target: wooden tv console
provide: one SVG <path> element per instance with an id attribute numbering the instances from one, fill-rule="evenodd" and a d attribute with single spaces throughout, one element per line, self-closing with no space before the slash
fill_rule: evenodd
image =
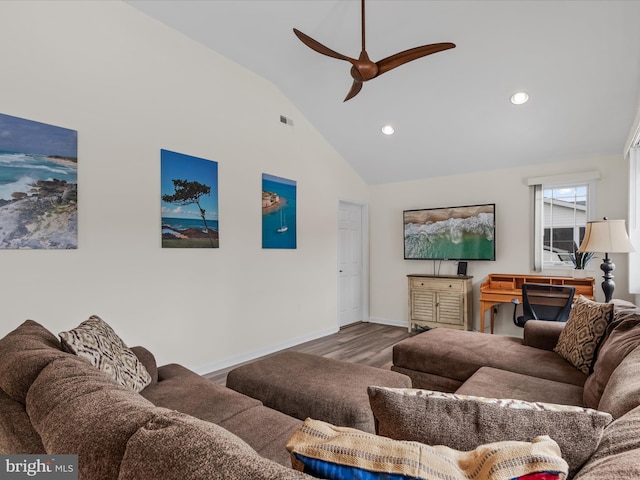
<path id="1" fill-rule="evenodd" d="M 490 274 L 485 281 L 481 284 L 480 293 L 480 331 L 484 333 L 485 323 L 485 313 L 490 310 L 490 332 L 494 333 L 495 316 L 493 307 L 498 304 L 505 303 L 511 303 L 512 299 L 516 298 L 522 301 L 522 284 L 529 283 L 550 285 L 571 286 L 576 288 L 575 299 L 579 294 L 591 300 L 595 300 L 595 279 L 590 277 L 582 278 L 530 275 L 505 274 Z"/>

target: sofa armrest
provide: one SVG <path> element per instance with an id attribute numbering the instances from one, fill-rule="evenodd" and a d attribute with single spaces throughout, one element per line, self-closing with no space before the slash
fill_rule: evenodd
<path id="1" fill-rule="evenodd" d="M 553 351 L 557 343 L 560 334 L 567 323 L 562 322 L 535 320 L 528 320 L 524 326 L 524 332 L 523 345 L 546 350 Z"/>
<path id="2" fill-rule="evenodd" d="M 138 359 L 144 366 L 148 372 L 151 377 L 151 383 L 156 383 L 158 380 L 158 372 L 156 360 L 153 354 L 149 350 L 144 347 L 140 346 L 129 347 L 134 353 Z"/>

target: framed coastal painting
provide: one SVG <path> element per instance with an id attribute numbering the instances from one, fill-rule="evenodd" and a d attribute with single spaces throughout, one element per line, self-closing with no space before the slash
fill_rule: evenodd
<path id="1" fill-rule="evenodd" d="M 267 174 L 262 174 L 262 249 L 296 249 L 297 245 L 296 222 L 297 218 L 296 213 L 297 186 L 295 181 Z"/>
<path id="2" fill-rule="evenodd" d="M 77 131 L 8 115 L 0 114 L 0 249 L 74 249 L 78 248 L 77 191 Z"/>
<path id="3" fill-rule="evenodd" d="M 161 149 L 161 198 L 162 218 L 161 235 L 163 248 L 219 248 L 218 198 L 218 162 Z"/>

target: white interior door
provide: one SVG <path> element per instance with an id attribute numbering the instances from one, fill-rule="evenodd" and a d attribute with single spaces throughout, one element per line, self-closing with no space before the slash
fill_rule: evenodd
<path id="1" fill-rule="evenodd" d="M 363 320 L 364 295 L 363 262 L 363 250 L 364 210 L 363 206 L 340 201 L 339 212 L 339 235 L 338 258 L 339 284 L 339 326 L 344 326 Z"/>

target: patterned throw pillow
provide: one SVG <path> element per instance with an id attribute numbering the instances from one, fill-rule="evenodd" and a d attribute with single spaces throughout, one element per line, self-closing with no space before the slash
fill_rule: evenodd
<path id="1" fill-rule="evenodd" d="M 333 480 L 360 479 L 408 480 L 429 479 L 467 480 L 471 478 L 480 478 L 488 480 L 561 480 L 566 478 L 568 469 L 566 462 L 562 459 L 558 445 L 550 437 L 543 436 L 535 438 L 530 442 L 499 442 L 480 446 L 473 451 L 463 452 L 443 446 L 430 446 L 415 442 L 398 441 L 346 427 L 338 427 L 317 420 L 307 419 L 301 427 L 293 433 L 286 445 L 292 456 L 293 468 L 320 478 Z"/>
<path id="2" fill-rule="evenodd" d="M 109 325 L 97 316 L 93 315 L 74 329 L 59 334 L 61 341 L 64 350 L 87 360 L 94 366 L 114 379 L 120 384 L 130 388 L 136 392 L 140 391 L 151 382 L 151 377 L 144 366 Z"/>
<path id="3" fill-rule="evenodd" d="M 406 389 L 370 386 L 368 390 L 370 403 L 376 422 L 377 434 L 398 440 L 415 441 L 431 445 L 444 445 L 457 450 L 468 451 L 484 444 L 502 441 L 529 441 L 538 436 L 547 435 L 557 442 L 567 463 L 571 474 L 575 474 L 597 447 L 604 429 L 613 420 L 610 414 L 580 407 L 518 400 L 489 398 L 446 393 L 417 389 Z"/>
<path id="4" fill-rule="evenodd" d="M 574 304 L 566 325 L 559 337 L 554 351 L 585 374 L 591 373 L 597 350 L 605 334 L 607 327 L 613 321 L 614 305 L 610 303 L 600 303 L 589 300 L 580 295 Z"/>

